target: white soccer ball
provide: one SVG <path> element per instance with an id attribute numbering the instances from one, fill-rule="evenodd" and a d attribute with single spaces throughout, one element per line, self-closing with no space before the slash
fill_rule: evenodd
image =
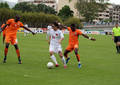
<path id="1" fill-rule="evenodd" d="M 48 62 L 47 67 L 47 68 L 52 69 L 54 66 L 55 65 L 51 62 Z"/>

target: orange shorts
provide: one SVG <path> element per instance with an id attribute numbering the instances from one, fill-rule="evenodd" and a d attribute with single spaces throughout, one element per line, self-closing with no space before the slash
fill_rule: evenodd
<path id="1" fill-rule="evenodd" d="M 80 47 L 78 46 L 80 45 L 76 44 L 71 45 L 69 44 L 66 49 L 66 50 L 71 51 L 73 51 L 76 47 L 78 49 Z"/>
<path id="2" fill-rule="evenodd" d="M 7 43 L 11 43 L 13 45 L 17 44 L 17 38 L 12 36 L 6 36 L 5 41 Z"/>

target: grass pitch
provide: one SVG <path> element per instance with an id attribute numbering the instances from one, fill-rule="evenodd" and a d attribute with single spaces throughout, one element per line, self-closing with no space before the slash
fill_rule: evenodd
<path id="1" fill-rule="evenodd" d="M 48 44 L 46 40 L 46 35 L 44 34 L 38 34 L 34 36 L 30 34 L 27 36 L 25 38 L 23 34 L 18 34 L 18 38 L 19 46 L 23 63 L 24 64 L 19 65 L 17 60 L 17 56 L 15 50 L 13 46 L 10 46 L 8 54 L 7 64 L 2 64 L 4 51 L 4 46 L 2 43 L 2 36 L 0 39 L 0 85 L 119 85 L 120 83 L 120 54 L 116 54 L 115 46 L 111 38 L 111 36 L 97 35 L 91 35 L 89 36 L 93 36 L 98 40 L 95 42 L 91 41 L 83 38 L 84 37 L 80 37 L 79 42 L 80 42 L 79 47 L 79 53 L 81 57 L 82 68 L 78 70 L 77 63 L 78 65 L 77 60 L 73 52 L 68 55 L 71 57 L 71 60 L 69 61 L 67 69 L 64 69 L 60 59 L 59 56 L 56 55 L 58 61 L 60 65 L 60 67 L 52 69 L 47 69 L 46 64 L 50 61 L 51 61 L 48 50 Z M 63 52 L 64 50 L 68 44 L 68 35 L 65 35 L 65 39 L 62 44 L 63 48 Z"/>

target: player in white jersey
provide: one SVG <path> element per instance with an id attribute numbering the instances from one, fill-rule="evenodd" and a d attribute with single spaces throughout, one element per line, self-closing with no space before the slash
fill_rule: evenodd
<path id="1" fill-rule="evenodd" d="M 51 58 L 56 65 L 57 68 L 59 65 L 57 61 L 55 55 L 54 57 L 54 53 L 58 53 L 64 65 L 64 68 L 68 67 L 66 66 L 66 62 L 64 57 L 62 53 L 62 50 L 61 43 L 64 38 L 64 36 L 62 32 L 62 30 L 61 32 L 58 28 L 58 24 L 56 23 L 54 23 L 52 27 L 53 29 L 54 30 L 50 30 L 49 33 L 49 42 L 50 46 L 49 44 L 49 50 Z"/>

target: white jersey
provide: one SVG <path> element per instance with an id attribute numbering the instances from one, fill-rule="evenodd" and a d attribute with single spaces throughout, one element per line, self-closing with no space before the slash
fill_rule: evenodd
<path id="1" fill-rule="evenodd" d="M 53 45 L 59 45 L 59 40 L 62 38 L 64 38 L 64 36 L 62 32 L 63 31 L 57 30 L 58 31 L 50 30 L 50 38 L 51 36 L 50 44 Z"/>
<path id="2" fill-rule="evenodd" d="M 64 36 L 62 32 L 63 31 L 57 30 L 58 31 L 50 30 L 50 35 L 51 39 L 50 42 L 49 51 L 52 52 L 57 53 L 61 51 L 62 53 L 62 48 L 60 43 L 59 42 L 60 39 L 63 38 L 64 38 Z"/>

